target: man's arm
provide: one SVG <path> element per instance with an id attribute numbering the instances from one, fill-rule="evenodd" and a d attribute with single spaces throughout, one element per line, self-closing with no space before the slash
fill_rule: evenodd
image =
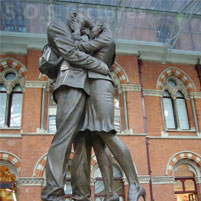
<path id="1" fill-rule="evenodd" d="M 52 22 L 48 27 L 48 41 L 50 46 L 53 50 L 58 56 L 61 56 L 67 61 L 74 67 L 78 67 L 106 75 L 108 74 L 108 69 L 107 65 L 103 62 L 85 53 L 78 50 L 75 45 L 73 40 L 71 38 L 71 33 L 67 26 L 63 23 L 58 21 L 54 22 Z"/>

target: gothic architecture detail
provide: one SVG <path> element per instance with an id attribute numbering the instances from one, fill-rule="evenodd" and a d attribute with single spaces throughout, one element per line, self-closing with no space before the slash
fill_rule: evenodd
<path id="1" fill-rule="evenodd" d="M 23 186 L 42 186 L 44 183 L 44 179 L 42 178 L 37 178 L 29 177 L 25 178 L 27 177 L 23 178 L 25 177 L 20 177 L 17 183 L 20 187 Z"/>
<path id="2" fill-rule="evenodd" d="M 184 72 L 180 69 L 175 67 L 171 67 L 166 69 L 159 75 L 157 82 L 156 89 L 161 90 L 163 89 L 163 86 L 168 77 L 174 76 L 178 78 L 178 79 L 182 81 L 187 89 L 188 92 L 192 92 L 195 91 L 195 87 L 190 77 Z"/>
<path id="3" fill-rule="evenodd" d="M 201 168 L 201 156 L 195 153 L 188 151 L 185 151 L 177 153 L 173 156 L 172 156 L 168 162 L 166 170 L 166 175 L 171 176 L 173 175 L 173 168 L 178 161 L 182 159 L 189 159 L 195 162 L 196 163 L 198 168 Z"/>
<path id="4" fill-rule="evenodd" d="M 19 84 L 24 92 L 25 90 L 25 83 L 27 68 L 21 63 L 15 59 L 13 58 L 5 58 L 0 60 L 0 84 L 3 84 L 5 87 L 8 94 L 10 94 L 12 91 L 13 87 L 17 84 Z M 12 74 L 13 77 L 11 79 L 9 78 L 8 77 L 9 74 Z"/>
<path id="5" fill-rule="evenodd" d="M 18 175 L 21 169 L 21 161 L 17 156 L 13 154 L 8 152 L 0 151 L 0 160 L 4 160 L 9 162 L 13 164 L 17 170 L 18 173 Z"/>

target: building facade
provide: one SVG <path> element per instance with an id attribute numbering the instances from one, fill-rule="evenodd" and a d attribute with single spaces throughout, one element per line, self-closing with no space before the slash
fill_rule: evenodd
<path id="1" fill-rule="evenodd" d="M 112 74 L 116 87 L 116 93 L 114 101 L 115 123 L 120 138 L 128 147 L 131 153 L 139 180 L 147 192 L 147 200 L 154 201 L 201 201 L 201 65 L 199 59 L 201 55 L 198 41 L 195 45 L 196 52 L 174 49 L 170 52 L 166 51 L 167 46 L 161 43 L 154 43 L 122 40 L 117 40 L 117 55 Z M 46 34 L 35 34 L 38 26 L 32 26 L 37 18 L 32 19 L 31 25 L 23 25 L 23 21 L 20 17 L 17 25 L 1 23 L 1 40 L 2 45 L 0 57 L 0 198 L 4 201 L 16 200 L 23 201 L 40 201 L 41 188 L 45 183 L 45 165 L 48 149 L 55 134 L 55 124 L 56 106 L 52 98 L 52 81 L 38 71 L 38 63 L 43 47 L 47 42 Z M 101 174 L 94 154 L 92 154 L 91 165 L 91 188 L 92 200 L 104 200 L 104 187 Z M 118 163 L 113 159 L 114 188 L 119 194 L 122 200 L 127 201 L 128 183 L 124 173 Z M 170 36 L 164 35 L 168 32 L 159 27 L 155 30 L 149 29 L 150 37 L 158 38 L 159 42 L 163 42 Z M 70 176 L 70 162 L 66 175 L 66 199 L 71 200 Z M 182 48 L 191 43 L 181 43 L 188 37 L 184 33 L 177 42 L 173 40 L 172 44 Z M 198 30 L 193 36 L 194 42 L 200 36 Z M 136 18 L 140 27 L 141 18 Z M 11 30 L 18 26 L 19 30 Z M 74 155 L 72 150 L 70 161 Z M 123 34 L 129 35 L 129 31 Z M 166 25 L 169 20 L 165 19 Z M 136 29 L 134 34 L 138 34 Z"/>

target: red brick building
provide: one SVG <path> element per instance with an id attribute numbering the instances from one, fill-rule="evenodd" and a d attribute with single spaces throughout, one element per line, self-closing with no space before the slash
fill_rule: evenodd
<path id="1" fill-rule="evenodd" d="M 157 9 L 150 11 L 143 7 L 145 1 L 141 1 L 141 6 L 127 8 L 126 5 L 118 8 L 116 4 L 106 5 L 100 3 L 101 11 L 97 5 L 82 4 L 77 7 L 87 8 L 90 14 L 107 11 L 107 17 L 111 16 L 115 23 L 120 19 L 114 18 L 113 9 L 117 9 L 122 16 L 119 25 L 115 27 L 117 34 L 117 56 L 113 74 L 113 79 L 117 86 L 116 95 L 114 102 L 115 112 L 115 123 L 117 127 L 119 137 L 123 140 L 130 150 L 140 182 L 147 190 L 147 200 L 156 201 L 181 201 L 201 200 L 201 66 L 200 62 L 201 56 L 201 30 L 199 26 L 201 12 L 192 12 L 191 23 L 178 30 L 174 29 L 175 23 L 184 23 L 188 16 L 184 11 L 182 19 L 178 12 L 175 18 L 170 15 L 174 10 L 168 11 L 155 5 Z M 41 188 L 45 183 L 45 165 L 48 149 L 55 132 L 55 123 L 56 105 L 52 102 L 51 91 L 52 81 L 38 72 L 38 62 L 42 48 L 47 42 L 45 31 L 49 15 L 44 15 L 44 11 L 54 11 L 59 17 L 63 17 L 66 4 L 32 3 L 19 4 L 14 1 L 10 1 L 10 5 L 16 5 L 8 7 L 6 1 L 2 1 L 1 5 L 6 11 L 2 15 L 1 30 L 0 80 L 0 200 L 40 201 Z M 96 159 L 93 153 L 91 165 L 91 187 L 93 200 L 103 200 L 104 187 Z M 128 185 L 125 175 L 116 161 L 114 159 L 114 187 L 122 199 L 126 200 Z M 67 172 L 65 189 L 69 201 L 71 192 L 70 185 L 70 165 Z M 18 17 L 13 22 L 8 20 L 13 11 Z M 176 31 L 175 35 L 166 35 L 169 29 Z M 68 9 L 76 5 L 69 3 Z M 191 24 L 191 33 L 187 31 Z M 42 20 L 41 15 L 47 18 Z M 24 16 L 23 20 L 18 16 Z"/>

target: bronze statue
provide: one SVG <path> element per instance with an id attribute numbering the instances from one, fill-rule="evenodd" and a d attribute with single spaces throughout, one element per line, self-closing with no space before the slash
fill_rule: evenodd
<path id="1" fill-rule="evenodd" d="M 51 54 L 58 58 L 58 62 L 52 62 L 50 57 L 51 63 L 55 63 L 59 69 L 57 75 L 54 91 L 54 97 L 57 104 L 57 114 L 56 121 L 57 131 L 48 152 L 46 167 L 47 184 L 42 191 L 42 199 L 47 201 L 52 200 L 61 200 L 64 196 L 64 189 L 63 191 L 66 169 L 68 160 L 71 149 L 72 143 L 80 126 L 86 103 L 86 99 L 90 93 L 88 77 L 88 70 L 99 73 L 106 77 L 109 72 L 107 65 L 101 61 L 89 55 L 79 51 L 73 39 L 76 37 L 77 32 L 73 31 L 75 25 L 78 31 L 85 27 L 89 27 L 89 21 L 82 15 L 74 12 L 66 24 L 60 21 L 53 21 L 48 27 L 48 44 L 51 48 L 53 52 L 46 51 L 47 56 Z M 51 78 L 55 78 L 52 74 L 51 70 L 55 71 L 55 69 L 51 69 L 50 72 Z M 84 196 L 86 197 L 90 197 L 85 191 Z M 39 69 L 43 69 L 41 65 Z M 49 50 L 48 46 L 46 49 Z"/>
<path id="2" fill-rule="evenodd" d="M 59 69 L 54 90 L 54 96 L 57 103 L 57 113 L 56 122 L 57 130 L 48 153 L 46 168 L 47 185 L 42 189 L 42 197 L 43 201 L 55 201 L 64 199 L 64 186 L 65 174 L 73 140 L 74 140 L 75 154 L 72 164 L 73 168 L 72 174 L 73 200 L 90 200 L 90 186 L 89 182 L 90 176 L 90 166 L 91 148 L 93 145 L 103 177 L 106 193 L 105 201 L 117 201 L 119 196 L 111 189 L 112 179 L 112 166 L 108 147 L 126 174 L 129 184 L 128 201 L 137 201 L 140 196 L 145 197 L 145 190 L 139 184 L 130 153 L 124 143 L 117 137 L 113 122 L 113 104 L 114 90 L 109 71 L 109 67 L 114 63 L 115 45 L 110 30 L 105 24 L 98 21 L 92 26 L 90 22 L 83 14 L 73 12 L 67 24 L 59 21 L 53 21 L 48 27 L 48 43 L 55 55 L 61 60 L 57 64 Z M 80 41 L 80 35 L 86 29 L 90 29 L 90 40 L 87 42 Z M 83 156 L 79 162 L 75 159 L 81 156 Z"/>

